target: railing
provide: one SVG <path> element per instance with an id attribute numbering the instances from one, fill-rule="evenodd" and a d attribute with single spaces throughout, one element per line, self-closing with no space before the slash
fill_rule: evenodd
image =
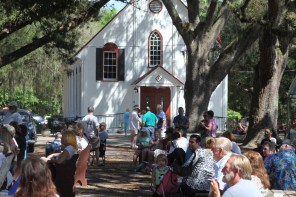
<path id="1" fill-rule="evenodd" d="M 109 128 L 118 128 L 123 127 L 123 113 L 119 113 L 117 114 L 98 115 L 94 115 L 98 118 L 98 121 L 99 123 L 104 122 L 106 123 L 108 129 Z M 67 125 L 73 122 L 78 119 L 82 119 L 84 117 L 64 117 L 63 120 Z"/>
<path id="2" fill-rule="evenodd" d="M 123 128 L 123 121 L 124 123 L 123 117 L 123 113 L 119 113 L 117 114 L 98 115 L 95 115 L 98 119 L 99 122 L 105 122 L 107 126 L 107 128 Z M 218 127 L 218 131 L 223 132 L 227 131 L 228 130 L 232 131 L 237 125 L 238 120 L 236 119 L 230 119 L 226 117 L 219 117 L 215 116 L 214 119 L 216 120 Z M 69 122 L 73 121 L 78 118 L 76 117 L 65 117 L 65 122 Z"/>
<path id="3" fill-rule="evenodd" d="M 123 121 L 124 123 L 123 117 L 123 113 L 120 113 L 116 114 L 100 115 L 96 115 L 96 118 L 97 116 L 99 122 L 105 122 L 107 126 L 107 128 L 119 128 L 119 127 L 123 128 Z"/>
<path id="4" fill-rule="evenodd" d="M 224 117 L 216 117 L 215 115 L 214 119 L 216 120 L 218 127 L 218 131 L 222 132 L 229 131 L 233 131 L 234 127 L 235 129 L 238 123 L 238 120 L 236 119 Z"/>

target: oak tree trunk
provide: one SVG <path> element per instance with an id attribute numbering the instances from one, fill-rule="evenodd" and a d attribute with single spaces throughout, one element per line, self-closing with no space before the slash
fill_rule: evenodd
<path id="1" fill-rule="evenodd" d="M 243 143 L 249 147 L 256 147 L 257 144 L 260 143 L 263 137 L 263 128 L 269 128 L 276 129 L 277 124 L 278 110 L 279 86 L 286 66 L 286 62 L 288 58 L 288 47 L 287 43 L 283 43 L 284 41 L 281 42 L 281 48 L 278 46 L 280 41 L 278 36 L 274 35 L 269 28 L 265 28 L 259 42 L 260 56 L 260 62 L 256 65 L 255 69 L 254 88 L 254 92 L 251 104 L 249 127 L 248 130 L 247 135 Z"/>

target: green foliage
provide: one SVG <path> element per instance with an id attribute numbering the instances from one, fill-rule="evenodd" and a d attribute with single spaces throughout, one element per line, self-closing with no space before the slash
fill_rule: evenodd
<path id="1" fill-rule="evenodd" d="M 63 93 L 63 82 L 65 65 L 67 65 L 67 60 L 82 46 L 99 31 L 98 22 L 97 20 L 88 22 L 87 23 L 74 31 L 71 31 L 66 34 L 56 34 L 55 37 L 56 42 L 52 42 L 40 48 L 20 59 L 0 69 L 0 107 L 5 106 L 9 101 L 14 100 L 19 103 L 20 108 L 29 109 L 34 113 L 37 113 L 43 115 L 54 115 L 62 113 Z M 43 35 L 48 29 L 53 21 L 48 20 L 46 29 L 45 26 L 46 22 L 42 21 L 43 25 L 36 23 L 33 25 L 29 25 L 21 29 L 0 42 L 0 54 L 10 53 L 22 46 Z M 109 16 L 115 14 L 116 9 L 104 12 Z M 102 18 L 108 18 L 103 13 Z"/>
<path id="2" fill-rule="evenodd" d="M 99 19 L 99 27 L 101 28 L 105 26 L 116 14 L 117 12 L 115 8 L 110 9 L 112 10 L 106 8 L 104 9 L 100 12 L 98 19 Z"/>
<path id="3" fill-rule="evenodd" d="M 228 109 L 227 116 L 229 119 L 237 119 L 238 120 L 242 118 L 242 115 L 240 113 L 230 109 Z"/>

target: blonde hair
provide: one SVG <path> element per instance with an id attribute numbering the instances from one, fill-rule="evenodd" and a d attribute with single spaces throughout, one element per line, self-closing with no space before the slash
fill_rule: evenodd
<path id="1" fill-rule="evenodd" d="M 73 146 L 77 151 L 78 149 L 76 138 L 76 136 L 74 132 L 66 130 L 66 131 L 63 132 L 62 137 L 65 137 L 66 141 L 66 144 L 63 145 L 67 146 L 69 145 Z"/>
<path id="2" fill-rule="evenodd" d="M 209 137 L 209 136 L 205 138 L 205 148 L 210 149 L 214 147 L 215 143 L 215 139 L 213 137 Z"/>
<path id="3" fill-rule="evenodd" d="M 160 154 L 155 158 L 155 162 L 157 165 L 158 162 L 162 160 L 163 161 L 165 161 L 166 166 L 168 164 L 168 160 L 166 155 L 164 154 Z"/>
<path id="4" fill-rule="evenodd" d="M 231 165 L 231 170 L 238 169 L 239 169 L 239 174 L 242 179 L 246 179 L 251 180 L 252 168 L 249 160 L 246 156 L 237 154 L 232 154 L 230 158 L 232 160 Z"/>

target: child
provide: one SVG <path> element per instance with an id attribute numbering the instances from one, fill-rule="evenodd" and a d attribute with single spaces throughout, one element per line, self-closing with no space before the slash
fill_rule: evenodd
<path id="1" fill-rule="evenodd" d="M 163 178 L 163 177 L 169 169 L 169 166 L 167 166 L 168 162 L 168 160 L 165 154 L 160 154 L 156 157 L 155 162 L 156 162 L 156 166 L 153 170 L 152 173 L 151 186 L 153 191 L 155 192 L 157 188 L 160 184 Z"/>
<path id="2" fill-rule="evenodd" d="M 51 154 L 54 153 L 60 152 L 61 150 L 61 142 L 62 134 L 60 132 L 56 132 L 58 133 L 55 133 L 55 140 L 53 142 L 46 146 L 46 157 Z"/>

